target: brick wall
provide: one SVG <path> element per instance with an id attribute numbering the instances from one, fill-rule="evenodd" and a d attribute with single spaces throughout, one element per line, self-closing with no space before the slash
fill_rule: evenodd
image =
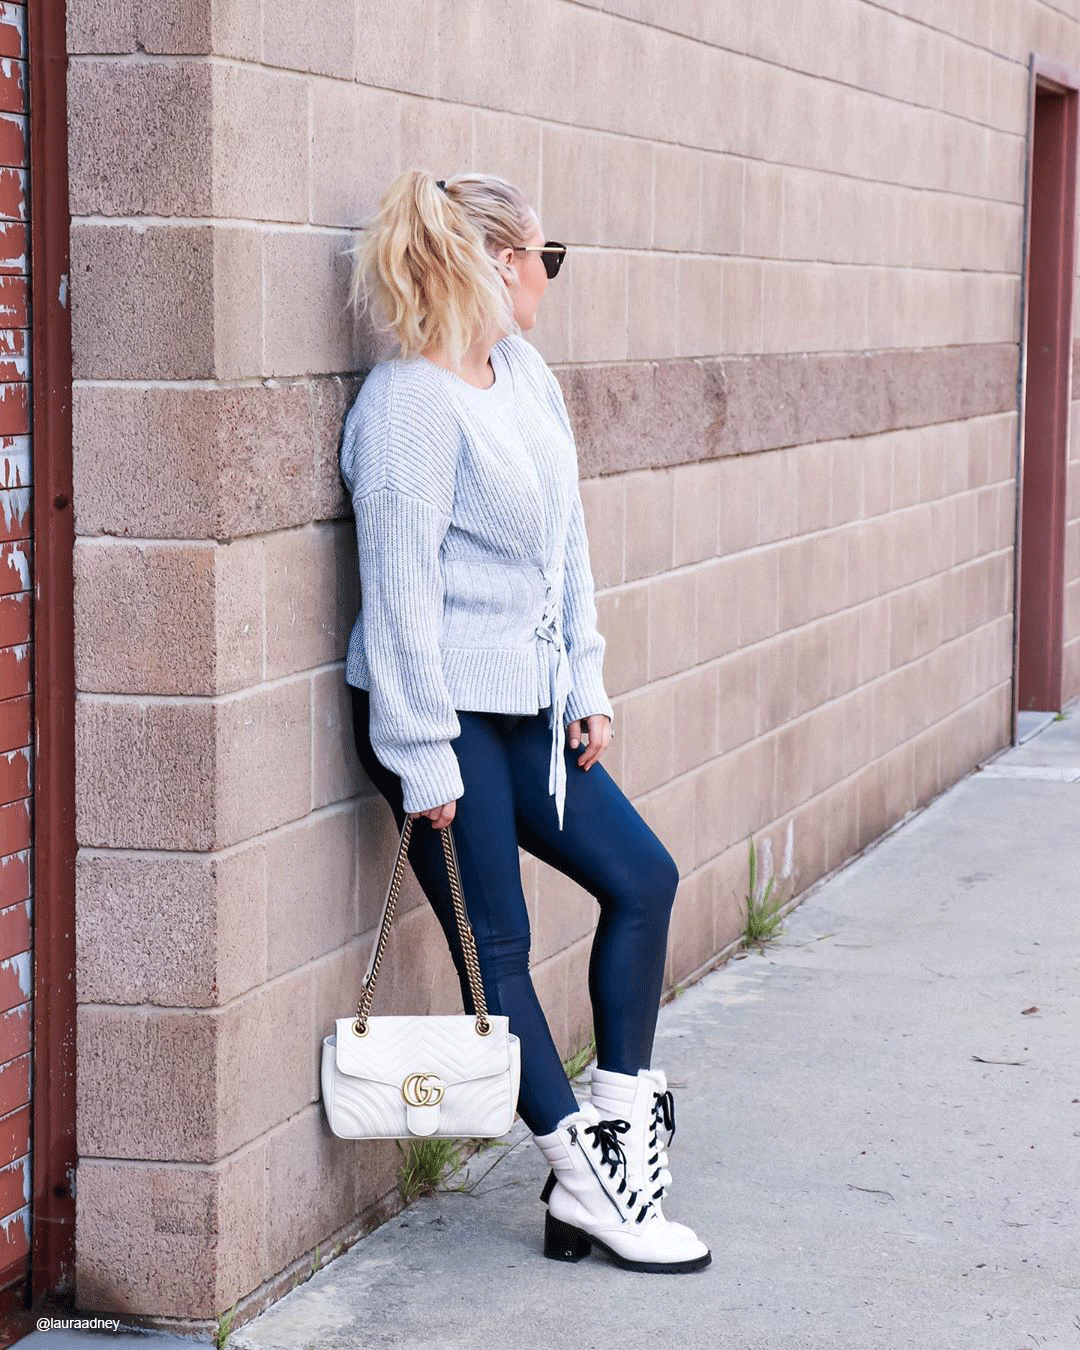
<path id="1" fill-rule="evenodd" d="M 515 178 L 572 252 L 530 336 L 559 373 L 577 431 L 610 689 L 623 727 L 605 762 L 676 856 L 682 876 L 667 959 L 669 984 L 696 971 L 738 933 L 750 830 L 803 889 L 1007 741 L 1010 703 L 1017 356 L 1028 47 L 1080 62 L 1079 10 L 1025 0 L 708 4 L 544 0 L 271 4 L 264 0 L 193 0 L 181 7 L 70 0 L 78 745 L 79 1306 L 193 1325 L 240 1302 L 245 1317 L 393 1201 L 397 1147 L 336 1141 L 323 1123 L 318 1084 L 319 1039 L 355 1001 L 396 842 L 391 814 L 360 772 L 351 744 L 342 662 L 357 599 L 355 538 L 336 463 L 341 420 L 360 376 L 383 351 L 343 309 L 351 233 L 398 169 L 416 162 L 444 175 L 478 167 Z M 585 977 L 595 904 L 560 875 L 523 853 L 536 981 L 558 1044 L 569 1055 L 591 1030 Z M 457 985 L 435 920 L 411 878 L 379 987 L 375 1012 L 457 1010 Z M 1080 466 L 1071 461 L 1067 693 L 1080 694 Z"/>

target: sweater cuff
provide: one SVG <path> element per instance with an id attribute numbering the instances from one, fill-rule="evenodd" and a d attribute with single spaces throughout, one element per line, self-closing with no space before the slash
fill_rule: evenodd
<path id="1" fill-rule="evenodd" d="M 614 708 L 603 687 L 602 679 L 596 676 L 590 678 L 579 673 L 575 673 L 574 685 L 567 699 L 566 708 L 566 722 L 583 719 L 592 714 L 603 714 L 609 717 L 614 727 Z"/>
<path id="2" fill-rule="evenodd" d="M 455 753 L 446 741 L 423 746 L 411 745 L 408 770 L 401 775 L 404 810 L 409 813 L 429 810 L 458 799 L 463 795 L 464 789 L 459 762 Z"/>

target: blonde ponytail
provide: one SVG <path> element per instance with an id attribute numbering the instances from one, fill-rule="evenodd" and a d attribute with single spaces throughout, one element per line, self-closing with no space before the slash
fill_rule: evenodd
<path id="1" fill-rule="evenodd" d="M 347 303 L 362 313 L 375 298 L 375 328 L 397 336 L 401 357 L 413 356 L 432 344 L 442 347 L 453 365 L 459 366 L 468 347 L 486 332 L 519 333 L 509 289 L 516 282 L 513 270 L 493 255 L 505 247 L 521 247 L 536 227 L 536 216 L 521 190 L 502 177 L 473 172 L 448 179 L 443 190 L 431 173 L 411 167 L 389 186 L 373 218 L 363 228 L 359 244 L 347 251 L 354 259 Z"/>

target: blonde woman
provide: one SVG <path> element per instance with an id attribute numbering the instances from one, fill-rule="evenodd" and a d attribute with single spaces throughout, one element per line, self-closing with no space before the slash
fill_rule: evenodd
<path id="1" fill-rule="evenodd" d="M 712 1259 L 705 1243 L 661 1212 L 675 1112 L 665 1076 L 650 1066 L 672 907 L 679 879 L 677 864 L 603 766 L 615 719 L 601 675 L 605 641 L 599 633 L 574 438 L 559 384 L 524 332 L 532 328 L 547 286 L 558 275 L 567 247 L 548 239 L 521 189 L 500 177 L 470 172 L 445 181 L 411 169 L 391 184 L 355 250 L 350 304 L 374 298 L 398 351 L 373 366 L 346 418 L 340 466 L 356 515 L 361 605 L 349 642 L 346 667 L 359 761 L 402 827 L 407 813 L 430 822 L 413 829 L 409 860 L 446 936 L 468 1014 L 473 1012 L 438 831 L 451 824 L 489 1011 L 507 1016 L 523 1053 L 518 1110 L 551 1168 L 544 1188 L 546 1256 L 575 1262 L 597 1245 L 623 1267 L 665 1273 L 701 1269 Z M 529 974 L 530 927 L 521 880 L 519 846 L 568 875 L 596 898 L 599 912 L 587 978 L 598 1045 L 589 1101 L 578 1105 Z"/>

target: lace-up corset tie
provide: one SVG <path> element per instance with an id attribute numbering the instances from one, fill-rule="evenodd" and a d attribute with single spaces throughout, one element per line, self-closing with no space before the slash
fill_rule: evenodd
<path id="1" fill-rule="evenodd" d="M 548 791 L 555 794 L 559 829 L 563 827 L 566 780 L 566 768 L 563 745 L 565 708 L 572 684 L 569 656 L 563 638 L 561 622 L 561 605 L 564 564 L 561 560 L 557 565 L 549 569 L 540 569 L 545 581 L 545 603 L 542 617 L 536 628 L 536 634 L 550 644 L 548 654 L 552 741 L 549 771 Z"/>

